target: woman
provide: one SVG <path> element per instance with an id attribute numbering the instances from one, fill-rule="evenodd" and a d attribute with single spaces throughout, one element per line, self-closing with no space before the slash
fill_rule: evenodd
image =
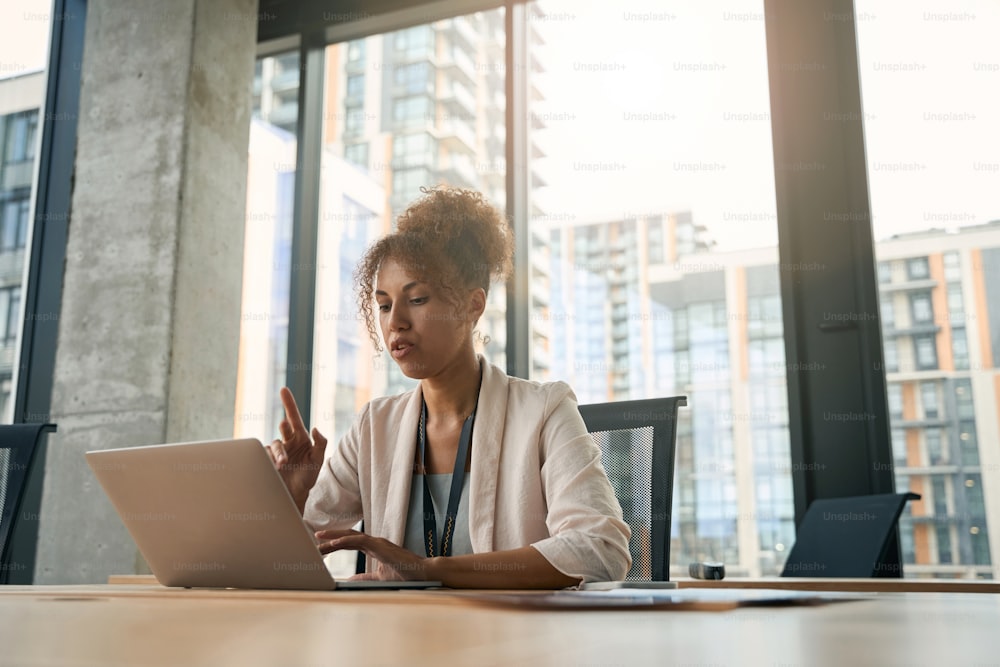
<path id="1" fill-rule="evenodd" d="M 579 414 L 574 394 L 564 382 L 538 383 L 510 377 L 474 352 L 474 328 L 484 311 L 491 278 L 503 280 L 511 269 L 512 241 L 505 219 L 477 193 L 449 188 L 430 189 L 399 218 L 397 231 L 372 244 L 356 271 L 359 305 L 377 349 L 380 337 L 405 376 L 419 380 L 418 388 L 400 395 L 374 399 L 359 412 L 351 429 L 328 458 L 324 456 L 327 441 L 315 427 L 310 435 L 287 388 L 280 392 L 287 416 L 280 426 L 281 438 L 270 445 L 271 455 L 308 524 L 314 528 L 323 554 L 342 549 L 361 550 L 375 566 L 366 578 L 436 580 L 450 587 L 495 588 L 563 588 L 586 581 L 623 579 L 630 565 L 629 530 L 603 469 L 598 451 Z M 363 518 L 366 534 L 348 529 Z"/>

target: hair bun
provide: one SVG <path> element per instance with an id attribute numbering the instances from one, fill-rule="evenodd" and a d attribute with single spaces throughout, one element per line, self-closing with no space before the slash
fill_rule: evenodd
<path id="1" fill-rule="evenodd" d="M 513 234 L 506 219 L 480 192 L 447 186 L 439 186 L 434 188 L 421 188 L 423 196 L 412 204 L 399 216 L 397 229 L 399 233 L 419 235 L 427 243 L 441 248 L 449 260 L 456 263 L 460 274 L 469 287 L 478 286 L 488 290 L 490 282 L 506 280 L 512 270 Z"/>

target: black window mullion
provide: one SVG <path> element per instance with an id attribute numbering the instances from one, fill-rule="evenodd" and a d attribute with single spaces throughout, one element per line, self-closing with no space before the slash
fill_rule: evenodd
<path id="1" fill-rule="evenodd" d="M 320 196 L 325 64 L 326 41 L 320 37 L 310 39 L 303 35 L 300 48 L 300 82 L 298 96 L 297 151 L 292 230 L 286 384 L 294 395 L 304 422 L 310 424 L 316 280 L 319 201 Z"/>
<path id="2" fill-rule="evenodd" d="M 852 0 L 765 0 L 765 7 L 781 275 L 788 367 L 822 368 L 811 372 L 788 371 L 789 412 L 795 511 L 797 523 L 813 499 L 894 492 L 894 482 L 878 302 L 878 288 L 868 192 L 856 36 L 854 21 L 829 21 L 830 16 L 855 15 Z M 889 576 L 899 576 L 899 553 L 894 542 L 884 565 Z M 847 225 L 830 219 L 855 221 Z"/>
<path id="3" fill-rule="evenodd" d="M 507 373 L 512 376 L 527 378 L 530 374 L 530 286 L 529 282 L 531 245 L 529 223 L 530 170 L 528 163 L 528 67 L 527 25 L 523 15 L 527 11 L 523 3 L 508 2 L 505 11 L 505 83 L 506 105 L 505 113 L 506 135 L 506 209 L 513 228 L 515 244 L 513 271 L 507 285 L 507 338 L 506 347 Z"/>
<path id="4" fill-rule="evenodd" d="M 40 423 L 49 421 L 67 236 L 71 200 L 82 62 L 87 3 L 83 0 L 54 0 L 51 13 L 62 18 L 52 21 L 44 111 L 38 122 L 42 137 L 38 163 L 37 181 L 31 243 L 25 258 L 28 265 L 27 278 L 22 290 L 24 316 L 16 387 L 14 391 L 14 423 Z M 18 521 L 11 536 L 10 561 L 24 564 L 24 568 L 8 571 L 8 584 L 28 584 L 33 582 L 38 526 L 47 448 L 44 439 L 37 448 L 23 492 L 21 507 L 22 517 L 35 517 Z"/>

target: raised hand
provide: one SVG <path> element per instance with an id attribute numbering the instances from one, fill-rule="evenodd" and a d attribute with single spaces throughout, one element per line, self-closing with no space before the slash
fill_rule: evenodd
<path id="1" fill-rule="evenodd" d="M 300 510 L 302 511 L 309 493 L 317 478 L 324 459 L 327 440 L 316 428 L 312 429 L 311 437 L 303 421 L 292 393 L 288 388 L 282 388 L 279 394 L 285 410 L 285 417 L 279 425 L 280 439 L 275 439 L 267 448 L 276 467 Z"/>

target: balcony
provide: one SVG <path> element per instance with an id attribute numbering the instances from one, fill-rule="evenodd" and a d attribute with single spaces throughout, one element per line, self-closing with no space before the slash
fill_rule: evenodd
<path id="1" fill-rule="evenodd" d="M 475 15 L 468 17 L 457 17 L 452 20 L 453 29 L 456 34 L 461 36 L 464 40 L 471 48 L 475 49 L 484 38 L 477 26 L 473 24 L 473 18 Z M 504 39 L 497 44 L 504 45 Z"/>
<path id="2" fill-rule="evenodd" d="M 434 170 L 435 166 L 433 163 L 433 153 L 415 153 L 398 156 L 393 157 L 390 162 L 390 166 L 393 171 L 404 169 L 423 168 L 429 170 Z"/>
<path id="3" fill-rule="evenodd" d="M 270 80 L 269 85 L 270 89 L 275 93 L 285 92 L 299 88 L 299 69 L 288 69 L 277 74 Z"/>
<path id="4" fill-rule="evenodd" d="M 441 95 L 438 100 L 447 107 L 450 115 L 454 115 L 459 118 L 471 121 L 476 118 L 477 104 L 475 96 L 468 92 L 464 87 L 453 85 L 441 91 Z"/>
<path id="5" fill-rule="evenodd" d="M 437 61 L 440 68 L 450 75 L 458 77 L 462 82 L 471 87 L 476 86 L 476 77 L 477 69 L 476 64 L 471 57 L 460 50 L 450 49 L 441 54 Z"/>
<path id="6" fill-rule="evenodd" d="M 393 83 L 391 87 L 391 94 L 395 97 L 407 97 L 417 95 L 423 95 L 433 98 L 435 94 L 433 80 L 429 78 L 423 81 L 409 81 L 398 83 Z"/>
<path id="7" fill-rule="evenodd" d="M 7 190 L 30 187 L 33 181 L 34 163 L 34 159 L 30 159 L 17 162 L 4 162 L 2 171 L 3 175 L 2 183 L 0 183 L 0 189 Z"/>
<path id="8" fill-rule="evenodd" d="M 0 339 L 0 375 L 11 375 L 14 365 L 14 357 L 16 345 L 12 338 L 7 344 Z"/>
<path id="9" fill-rule="evenodd" d="M 536 370 L 544 371 L 548 371 L 551 366 L 550 358 L 547 350 L 546 350 L 536 345 L 532 347 L 532 362 Z"/>
<path id="10" fill-rule="evenodd" d="M 947 419 L 943 416 L 939 416 L 931 418 L 927 417 L 919 417 L 912 419 L 905 419 L 900 416 L 893 417 L 893 426 L 897 428 L 909 429 L 922 428 L 940 428 L 948 426 L 953 420 Z"/>
<path id="11" fill-rule="evenodd" d="M 283 104 L 273 108 L 266 120 L 272 124 L 287 129 L 294 127 L 297 123 L 298 115 L 297 103 L 292 104 Z"/>
<path id="12" fill-rule="evenodd" d="M 531 304 L 533 309 L 547 309 L 551 306 L 548 285 L 537 285 L 536 288 L 531 290 Z"/>
<path id="13" fill-rule="evenodd" d="M 922 278 L 924 279 L 909 280 L 887 283 L 879 283 L 879 289 L 880 293 L 919 290 L 927 290 L 938 286 L 938 281 L 931 278 Z"/>
<path id="14" fill-rule="evenodd" d="M 476 138 L 475 133 L 469 123 L 458 121 L 444 121 L 434 128 L 432 134 L 440 141 L 442 146 L 451 151 L 457 151 L 476 154 Z"/>
<path id="15" fill-rule="evenodd" d="M 476 188 L 478 185 L 478 174 L 469 162 L 464 160 L 451 160 L 439 166 L 437 177 L 451 185 L 469 188 Z"/>
<path id="16" fill-rule="evenodd" d="M 932 321 L 928 322 L 913 323 L 896 328 L 895 323 L 888 323 L 883 326 L 883 332 L 885 336 L 897 337 L 928 334 L 936 334 L 941 331 L 941 327 Z"/>
<path id="17" fill-rule="evenodd" d="M 0 287 L 9 285 L 20 284 L 23 276 L 24 258 L 25 252 L 23 248 L 17 250 L 0 252 Z"/>

